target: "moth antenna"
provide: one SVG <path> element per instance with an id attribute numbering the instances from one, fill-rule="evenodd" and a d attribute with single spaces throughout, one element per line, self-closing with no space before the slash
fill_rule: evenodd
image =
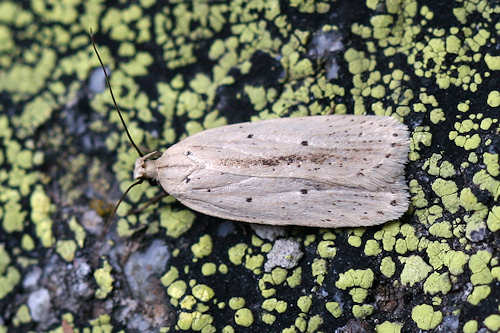
<path id="1" fill-rule="evenodd" d="M 117 111 L 122 124 L 126 132 L 128 138 L 131 143 L 139 155 L 141 157 L 145 156 L 135 143 L 132 138 L 126 125 L 120 109 L 116 101 L 110 82 L 109 77 L 99 53 L 97 49 L 92 29 L 89 29 L 89 33 L 93 48 L 96 54 L 101 66 L 105 76 L 105 80 L 110 92 L 115 108 Z"/>
<path id="2" fill-rule="evenodd" d="M 106 233 L 105 231 L 103 234 L 106 234 L 108 228 L 111 223 L 112 220 L 116 214 L 116 212 L 119 206 L 125 198 L 130 190 L 137 185 L 141 184 L 144 180 L 145 179 L 139 179 L 139 180 L 129 186 L 125 192 L 124 192 L 119 200 L 115 206 L 110 216 L 108 217 L 107 221 L 105 228 Z"/>

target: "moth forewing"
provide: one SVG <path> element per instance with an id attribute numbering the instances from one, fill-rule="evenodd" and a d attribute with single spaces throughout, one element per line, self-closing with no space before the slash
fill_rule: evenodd
<path id="1" fill-rule="evenodd" d="M 160 183 L 164 190 L 192 209 L 210 215 L 232 220 L 279 225 L 294 225 L 328 227 L 363 226 L 380 224 L 400 217 L 408 209 L 408 192 L 404 177 L 404 165 L 407 160 L 409 146 L 408 131 L 405 125 L 390 117 L 372 116 L 331 115 L 294 118 L 286 118 L 230 125 L 204 131 L 189 137 L 169 148 L 157 160 L 149 160 L 145 157 L 137 159 L 135 177 L 154 178 Z"/>

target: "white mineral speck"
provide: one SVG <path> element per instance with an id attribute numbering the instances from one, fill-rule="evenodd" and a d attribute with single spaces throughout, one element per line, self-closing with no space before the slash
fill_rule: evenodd
<path id="1" fill-rule="evenodd" d="M 272 249 L 267 256 L 267 261 L 264 266 L 265 271 L 268 272 L 277 266 L 289 269 L 295 267 L 300 259 L 303 255 L 303 253 L 300 249 L 300 245 L 297 241 L 289 239 L 279 239 L 275 241 Z"/>
<path id="2" fill-rule="evenodd" d="M 50 301 L 50 296 L 48 290 L 43 288 L 44 289 L 39 289 L 33 292 L 29 295 L 27 303 L 30 310 L 31 316 L 34 321 L 41 322 L 48 318 L 50 313 L 51 306 Z"/>

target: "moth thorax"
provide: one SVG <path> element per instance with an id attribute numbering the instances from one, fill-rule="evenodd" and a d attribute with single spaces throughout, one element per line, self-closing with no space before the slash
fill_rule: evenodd
<path id="1" fill-rule="evenodd" d="M 137 159 L 135 163 L 134 174 L 134 179 L 152 179 L 157 180 L 157 169 L 156 160 L 148 159 L 157 152 L 153 152 Z"/>

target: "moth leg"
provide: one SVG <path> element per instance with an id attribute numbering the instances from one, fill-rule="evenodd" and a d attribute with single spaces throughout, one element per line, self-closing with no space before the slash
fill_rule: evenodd
<path id="1" fill-rule="evenodd" d="M 163 191 L 150 199 L 144 204 L 140 207 L 133 209 L 129 210 L 127 214 L 128 215 L 134 215 L 139 213 L 146 209 L 148 207 L 156 203 L 165 197 L 169 194 Z"/>

